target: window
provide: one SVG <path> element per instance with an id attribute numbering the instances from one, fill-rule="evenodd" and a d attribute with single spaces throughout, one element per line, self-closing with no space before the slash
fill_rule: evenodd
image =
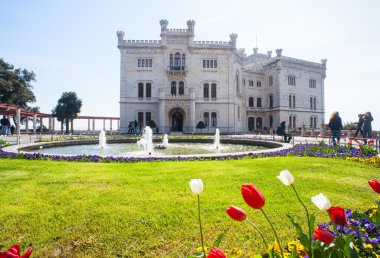
<path id="1" fill-rule="evenodd" d="M 216 112 L 212 112 L 211 115 L 211 127 L 217 127 L 217 114 Z"/>
<path id="2" fill-rule="evenodd" d="M 262 118 L 261 117 L 257 117 L 256 120 L 256 129 L 258 130 L 262 129 L 262 123 L 263 125 L 262 121 Z"/>
<path id="3" fill-rule="evenodd" d="M 292 94 L 290 94 L 289 97 L 289 108 L 295 108 L 296 106 L 296 96 Z"/>
<path id="4" fill-rule="evenodd" d="M 273 76 L 269 76 L 268 78 L 269 82 L 269 86 L 272 86 L 273 84 Z"/>
<path id="5" fill-rule="evenodd" d="M 249 97 L 249 107 L 254 107 L 254 98 L 253 97 Z"/>
<path id="6" fill-rule="evenodd" d="M 174 58 L 174 66 L 180 66 L 181 64 L 181 54 L 179 53 L 175 53 Z"/>
<path id="7" fill-rule="evenodd" d="M 179 86 L 178 91 L 179 95 L 184 95 L 184 82 L 182 81 L 179 82 Z"/>
<path id="8" fill-rule="evenodd" d="M 143 98 L 144 96 L 143 97 L 144 93 L 144 84 L 142 83 L 138 83 L 138 96 L 139 98 Z"/>
<path id="9" fill-rule="evenodd" d="M 217 90 L 216 85 L 217 84 L 213 83 L 211 85 L 211 97 L 212 99 L 216 99 L 216 92 Z"/>
<path id="10" fill-rule="evenodd" d="M 176 82 L 174 81 L 172 82 L 171 83 L 171 95 L 176 95 Z"/>
<path id="11" fill-rule="evenodd" d="M 152 59 L 151 59 L 145 58 L 147 59 L 138 59 L 138 67 L 152 67 Z"/>
<path id="12" fill-rule="evenodd" d="M 151 98 L 151 83 L 146 83 L 146 98 Z"/>
<path id="13" fill-rule="evenodd" d="M 257 81 L 257 87 L 261 87 L 261 81 Z"/>
<path id="14" fill-rule="evenodd" d="M 209 84 L 207 83 L 206 82 L 203 86 L 203 88 L 204 98 L 207 99 L 209 98 Z"/>
<path id="15" fill-rule="evenodd" d="M 273 108 L 273 95 L 271 95 L 273 94 L 269 95 L 269 107 L 272 108 Z"/>
<path id="16" fill-rule="evenodd" d="M 185 54 L 182 54 L 182 66 L 185 66 Z"/>
<path id="17" fill-rule="evenodd" d="M 143 112 L 138 112 L 138 124 L 141 128 L 143 125 L 144 120 L 143 122 L 144 114 Z"/>
<path id="18" fill-rule="evenodd" d="M 217 67 L 217 60 L 203 60 L 203 63 L 202 61 L 203 68 L 207 68 L 216 69 Z"/>
<path id="19" fill-rule="evenodd" d="M 151 120 L 151 112 L 146 112 L 145 115 L 145 122 L 146 120 L 145 125 L 149 125 L 148 124 Z"/>
<path id="20" fill-rule="evenodd" d="M 289 128 L 291 129 L 295 129 L 296 127 L 296 116 L 294 115 L 290 115 L 289 118 Z"/>
<path id="21" fill-rule="evenodd" d="M 311 116 L 310 119 L 310 128 L 314 129 L 317 128 L 317 117 L 315 116 Z"/>
<path id="22" fill-rule="evenodd" d="M 253 87 L 254 85 L 254 81 L 253 80 L 249 80 L 249 87 Z"/>
<path id="23" fill-rule="evenodd" d="M 309 88 L 316 88 L 316 80 L 314 79 L 310 79 L 309 82 Z"/>
<path id="24" fill-rule="evenodd" d="M 237 109 L 237 117 L 239 121 L 240 119 L 240 106 L 238 106 Z"/>
<path id="25" fill-rule="evenodd" d="M 170 54 L 170 66 L 173 66 L 174 65 L 174 61 L 173 54 Z"/>
<path id="26" fill-rule="evenodd" d="M 243 86 L 247 85 L 246 84 L 245 79 L 243 79 L 242 82 Z"/>
<path id="27" fill-rule="evenodd" d="M 290 85 L 295 86 L 296 84 L 296 77 L 294 76 L 288 76 L 288 85 Z"/>
<path id="28" fill-rule="evenodd" d="M 316 110 L 316 97 L 310 97 L 310 110 Z"/>
<path id="29" fill-rule="evenodd" d="M 257 100 L 257 107 L 260 108 L 262 107 L 262 99 L 258 97 Z"/>
<path id="30" fill-rule="evenodd" d="M 237 73 L 235 77 L 236 81 L 236 92 L 239 93 L 240 92 L 239 85 L 239 76 Z"/>
<path id="31" fill-rule="evenodd" d="M 209 125 L 209 113 L 205 112 L 203 115 L 203 121 L 206 127 L 210 126 Z"/>

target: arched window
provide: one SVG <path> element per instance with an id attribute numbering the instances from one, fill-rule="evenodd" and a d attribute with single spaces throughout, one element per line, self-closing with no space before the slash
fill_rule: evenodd
<path id="1" fill-rule="evenodd" d="M 182 54 L 182 64 L 180 65 L 185 66 L 185 54 Z"/>
<path id="2" fill-rule="evenodd" d="M 204 98 L 208 99 L 209 97 L 209 84 L 207 83 L 206 82 L 203 86 L 203 88 Z"/>
<path id="3" fill-rule="evenodd" d="M 294 130 L 297 126 L 296 125 L 296 116 L 293 116 L 293 128 Z"/>
<path id="4" fill-rule="evenodd" d="M 249 97 L 249 107 L 254 107 L 254 98 L 253 97 Z"/>
<path id="5" fill-rule="evenodd" d="M 143 98 L 144 92 L 144 84 L 142 83 L 138 83 L 138 96 L 139 98 Z"/>
<path id="6" fill-rule="evenodd" d="M 249 117 L 248 120 L 248 129 L 249 131 L 253 131 L 254 129 L 254 125 L 255 119 L 253 117 Z"/>
<path id="7" fill-rule="evenodd" d="M 211 85 L 211 98 L 216 99 L 217 94 L 216 93 L 217 90 L 216 85 L 217 84 L 213 83 Z"/>
<path id="8" fill-rule="evenodd" d="M 148 124 L 151 120 L 151 112 L 146 112 L 145 115 L 145 125 L 149 125 Z"/>
<path id="9" fill-rule="evenodd" d="M 296 97 L 297 96 L 293 95 L 293 108 L 296 108 Z"/>
<path id="10" fill-rule="evenodd" d="M 236 78 L 235 76 L 236 82 L 236 92 L 239 93 L 240 92 L 239 85 L 239 74 L 236 74 Z"/>
<path id="11" fill-rule="evenodd" d="M 271 95 L 273 94 L 269 95 L 269 107 L 272 108 L 273 108 L 273 95 Z"/>
<path id="12" fill-rule="evenodd" d="M 270 116 L 269 119 L 269 127 L 272 128 L 273 128 L 273 116 Z"/>
<path id="13" fill-rule="evenodd" d="M 151 83 L 146 83 L 146 96 L 147 98 L 151 98 Z"/>
<path id="14" fill-rule="evenodd" d="M 313 110 L 313 97 L 310 97 L 310 110 Z"/>
<path id="15" fill-rule="evenodd" d="M 262 118 L 261 117 L 257 117 L 256 120 L 256 129 L 258 130 L 262 129 Z"/>
<path id="16" fill-rule="evenodd" d="M 262 99 L 258 97 L 257 100 L 257 107 L 262 107 Z M 256 120 L 257 120 L 257 119 L 256 118 Z"/>
<path id="17" fill-rule="evenodd" d="M 170 66 L 173 66 L 174 64 L 173 54 L 170 54 Z"/>
<path id="18" fill-rule="evenodd" d="M 292 129 L 293 127 L 293 122 L 292 124 L 293 121 L 292 116 L 289 116 L 289 128 Z"/>
<path id="19" fill-rule="evenodd" d="M 316 97 L 314 97 L 313 102 L 314 106 L 314 110 L 316 110 Z"/>
<path id="20" fill-rule="evenodd" d="M 293 107 L 292 106 L 292 95 L 289 95 L 289 108 Z"/>
<path id="21" fill-rule="evenodd" d="M 184 82 L 182 81 L 179 82 L 179 86 L 178 91 L 179 95 L 184 95 Z"/>
<path id="22" fill-rule="evenodd" d="M 173 81 L 171 83 L 171 95 L 176 95 L 176 83 L 177 82 Z"/>
<path id="23" fill-rule="evenodd" d="M 216 112 L 212 112 L 211 115 L 211 127 L 217 127 L 217 114 Z"/>
<path id="24" fill-rule="evenodd" d="M 209 125 L 209 113 L 207 112 L 206 111 L 203 115 L 203 121 L 206 127 L 210 126 Z"/>
<path id="25" fill-rule="evenodd" d="M 176 54 L 175 52 L 174 59 L 174 66 L 179 67 L 181 64 L 181 54 L 177 52 Z"/>

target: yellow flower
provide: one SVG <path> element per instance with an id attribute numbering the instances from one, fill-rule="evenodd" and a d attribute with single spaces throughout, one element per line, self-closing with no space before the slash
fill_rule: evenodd
<path id="1" fill-rule="evenodd" d="M 367 249 L 373 249 L 373 248 L 372 244 L 363 244 L 364 248 Z"/>
<path id="2" fill-rule="evenodd" d="M 242 251 L 240 249 L 236 248 L 232 248 L 230 252 L 232 256 L 233 255 L 241 255 L 242 253 Z"/>
<path id="3" fill-rule="evenodd" d="M 374 209 L 378 209 L 378 205 L 374 205 L 376 204 L 373 205 L 369 208 Z"/>
<path id="4" fill-rule="evenodd" d="M 203 250 L 201 246 L 196 249 L 196 253 L 204 252 L 203 251 Z M 206 246 L 204 246 L 204 249 L 207 254 L 208 252 L 208 250 Z"/>

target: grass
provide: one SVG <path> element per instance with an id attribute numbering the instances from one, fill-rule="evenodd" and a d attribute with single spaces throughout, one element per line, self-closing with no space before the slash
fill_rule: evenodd
<path id="1" fill-rule="evenodd" d="M 304 225 L 306 221 L 303 210 L 290 188 L 283 185 L 276 177 L 282 169 L 289 169 L 296 178 L 296 188 L 311 212 L 316 212 L 318 221 L 324 222 L 328 220 L 326 213 L 318 211 L 309 198 L 321 192 L 328 196 L 332 204 L 363 211 L 370 207 L 376 196 L 368 186 L 367 181 L 378 177 L 379 170 L 369 165 L 336 159 L 283 157 L 279 158 L 248 159 L 224 161 L 170 162 L 135 163 L 126 164 L 110 163 L 86 163 L 0 159 L 0 244 L 3 250 L 18 242 L 24 250 L 32 245 L 34 257 L 185 257 L 193 253 L 200 244 L 197 220 L 197 197 L 190 192 L 189 181 L 193 178 L 202 178 L 206 191 L 201 195 L 202 217 L 206 246 L 211 247 L 218 234 L 228 227 L 228 232 L 220 247 L 225 251 L 235 247 L 241 248 L 244 254 L 262 253 L 264 249 L 259 236 L 248 224 L 233 221 L 226 215 L 225 210 L 229 205 L 236 205 L 246 210 L 250 219 L 264 232 L 270 242 L 274 242 L 274 237 L 261 213 L 248 207 L 241 197 L 240 188 L 243 183 L 252 183 L 260 189 L 266 198 L 265 211 L 272 220 L 283 243 L 295 239 L 295 233 L 285 214 L 291 214 Z"/>

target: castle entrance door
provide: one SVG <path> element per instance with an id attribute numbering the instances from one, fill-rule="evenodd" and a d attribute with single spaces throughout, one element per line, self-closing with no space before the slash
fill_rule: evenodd
<path id="1" fill-rule="evenodd" d="M 183 117 L 182 113 L 177 110 L 172 114 L 172 122 L 171 131 L 178 132 L 182 132 L 183 130 Z"/>

